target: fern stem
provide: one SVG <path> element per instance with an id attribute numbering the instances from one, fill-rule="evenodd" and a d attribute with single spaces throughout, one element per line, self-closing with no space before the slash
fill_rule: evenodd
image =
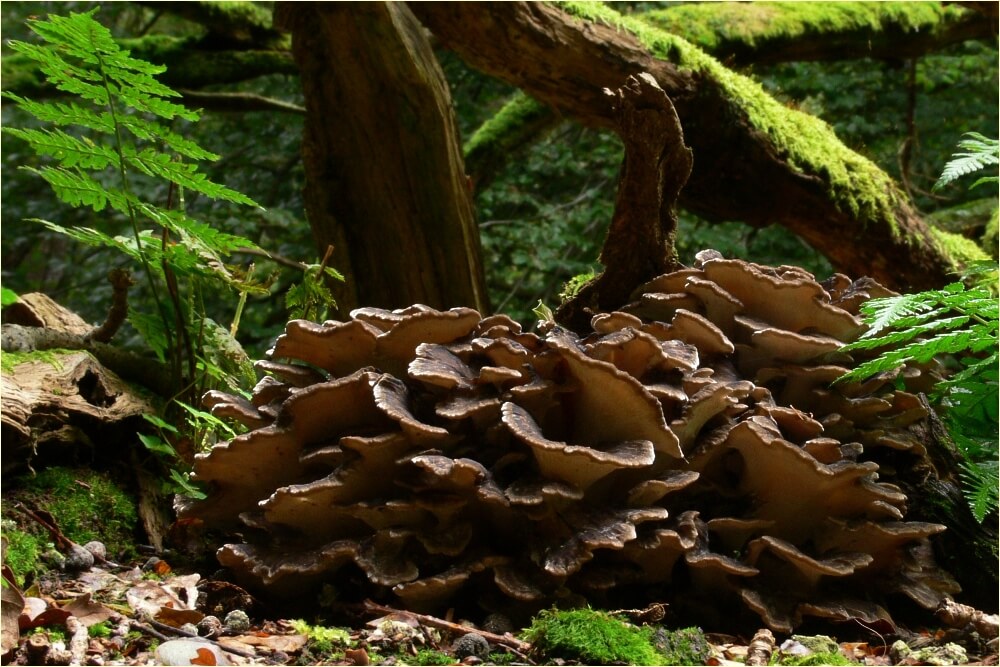
<path id="1" fill-rule="evenodd" d="M 115 139 L 114 148 L 118 157 L 119 171 L 123 189 L 126 195 L 126 204 L 129 212 L 128 216 L 136 243 L 137 252 L 143 265 L 152 295 L 163 323 L 168 349 L 173 349 L 173 337 L 171 333 L 169 319 L 163 306 L 153 275 L 151 266 L 142 247 L 141 237 L 136 213 L 132 201 L 133 196 L 127 173 L 124 154 L 122 148 L 124 142 L 122 137 L 121 126 L 114 101 L 114 96 L 107 75 L 104 61 L 99 50 L 95 50 L 103 86 L 108 96 L 107 106 L 113 122 Z"/>

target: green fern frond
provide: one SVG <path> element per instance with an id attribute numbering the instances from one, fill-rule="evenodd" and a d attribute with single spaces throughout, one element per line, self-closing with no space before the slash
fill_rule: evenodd
<path id="1" fill-rule="evenodd" d="M 113 148 L 74 137 L 60 130 L 6 128 L 7 133 L 27 141 L 36 154 L 53 157 L 62 168 L 79 168 L 91 170 L 100 170 L 112 166 L 118 167 L 119 159 Z"/>
<path id="2" fill-rule="evenodd" d="M 114 134 L 114 124 L 109 114 L 99 114 L 71 102 L 36 102 L 8 92 L 2 92 L 0 95 L 13 101 L 22 109 L 41 121 L 51 123 L 57 126 L 76 125 L 105 134 Z"/>
<path id="3" fill-rule="evenodd" d="M 27 167 L 20 168 L 37 174 L 47 181 L 54 192 L 60 200 L 74 207 L 85 206 L 91 207 L 96 213 L 102 211 L 108 206 L 110 191 L 100 183 L 88 175 L 54 167 L 43 167 L 39 169 Z"/>
<path id="4" fill-rule="evenodd" d="M 964 325 L 969 322 L 971 318 L 965 315 L 960 315 L 944 318 L 939 317 L 946 309 L 937 309 L 921 316 L 903 318 L 896 321 L 896 326 L 903 327 L 898 330 L 886 333 L 877 338 L 862 338 L 842 348 L 843 351 L 848 351 L 872 349 L 903 343 L 914 339 L 920 336 L 944 329 L 954 329 Z M 936 315 L 937 319 L 926 320 Z"/>
<path id="5" fill-rule="evenodd" d="M 991 511 L 997 509 L 1000 498 L 1000 489 L 998 489 L 998 475 L 1000 475 L 1000 468 L 996 460 L 973 463 L 966 463 L 963 467 L 963 476 L 965 483 L 965 493 L 970 509 L 977 521 L 982 522 Z"/>
<path id="6" fill-rule="evenodd" d="M 893 325 L 898 319 L 934 309 L 935 301 L 927 298 L 923 293 L 873 299 L 864 303 L 861 307 L 861 312 L 869 326 L 868 331 L 861 337 L 869 338 L 878 334 L 883 330 Z"/>
<path id="7" fill-rule="evenodd" d="M 175 161 L 168 155 L 151 148 L 146 148 L 139 152 L 126 155 L 126 162 L 143 173 L 152 176 L 163 178 L 185 188 L 205 195 L 213 199 L 219 199 L 260 208 L 258 204 L 245 195 L 209 180 L 206 175 L 198 172 L 196 165 Z"/>
<path id="8" fill-rule="evenodd" d="M 931 191 L 935 191 L 964 176 L 983 169 L 989 166 L 1000 164 L 1000 141 L 988 138 L 978 133 L 971 132 L 965 134 L 966 139 L 959 141 L 958 147 L 971 152 L 955 153 L 947 164 Z M 992 176 L 980 179 L 972 187 L 976 186 L 981 182 L 995 182 L 998 178 Z"/>

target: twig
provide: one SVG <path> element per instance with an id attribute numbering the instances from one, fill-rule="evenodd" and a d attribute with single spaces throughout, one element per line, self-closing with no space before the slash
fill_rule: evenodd
<path id="1" fill-rule="evenodd" d="M 86 658 L 86 654 L 89 644 L 88 629 L 79 619 L 71 615 L 65 619 L 66 628 L 71 634 L 69 645 L 70 658 L 69 665 L 74 666 L 83 665 Z"/>
<path id="2" fill-rule="evenodd" d="M 128 269 L 114 268 L 108 274 L 108 280 L 113 289 L 111 306 L 106 319 L 102 324 L 91 331 L 86 338 L 90 340 L 103 343 L 109 343 L 126 319 L 128 312 L 128 289 L 135 284 Z"/>
<path id="3" fill-rule="evenodd" d="M 387 615 L 392 614 L 407 615 L 425 625 L 439 629 L 462 634 L 473 633 L 481 635 L 486 640 L 503 646 L 523 657 L 531 648 L 531 644 L 507 635 L 500 635 L 478 629 L 474 629 L 431 616 L 393 608 L 377 604 L 370 600 L 364 600 L 363 607 L 365 612 Z"/>
<path id="4" fill-rule="evenodd" d="M 214 111 L 250 112 L 255 111 L 274 111 L 304 115 L 306 111 L 305 107 L 281 100 L 250 93 L 229 93 L 196 91 L 187 89 L 178 90 L 186 101 Z"/>
<path id="5" fill-rule="evenodd" d="M 171 638 L 157 630 L 161 630 L 185 637 L 197 639 L 214 644 L 224 651 L 246 658 L 256 658 L 257 654 L 252 652 L 226 645 L 207 637 L 203 637 L 196 632 L 189 632 L 147 617 L 146 622 L 153 627 L 148 627 L 137 621 L 132 621 L 132 625 L 137 629 L 152 635 L 161 641 L 165 641 Z"/>
<path id="6" fill-rule="evenodd" d="M 772 633 L 767 629 L 762 629 L 757 631 L 749 645 L 745 661 L 746 666 L 757 666 L 768 665 L 775 648 L 775 639 Z"/>
<path id="7" fill-rule="evenodd" d="M 305 271 L 308 267 L 305 263 L 297 261 L 269 251 L 255 248 L 243 247 L 233 251 L 233 254 L 242 254 L 262 257 L 273 261 L 278 264 L 301 271 Z"/>

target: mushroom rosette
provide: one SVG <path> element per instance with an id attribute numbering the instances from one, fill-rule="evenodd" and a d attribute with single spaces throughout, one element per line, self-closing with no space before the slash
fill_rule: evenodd
<path id="1" fill-rule="evenodd" d="M 220 549 L 220 560 L 248 584 L 282 596 L 345 576 L 340 569 L 352 563 L 368 583 L 366 594 L 393 595 L 410 608 L 438 609 L 470 587 L 494 590 L 490 603 L 539 607 L 574 592 L 600 605 L 650 595 L 696 614 L 727 599 L 758 615 L 774 630 L 790 631 L 806 617 L 873 621 L 888 618 L 876 596 L 902 593 L 926 608 L 957 591 L 957 585 L 930 560 L 927 540 L 943 526 L 905 521 L 906 497 L 898 487 L 879 479 L 878 451 L 924 451 L 911 427 L 929 416 L 921 401 L 886 378 L 866 383 L 830 384 L 858 362 L 839 348 L 865 331 L 856 312 L 864 297 L 887 293 L 878 284 L 837 276 L 822 284 L 797 267 L 765 267 L 704 251 L 694 265 L 642 285 L 619 311 L 594 315 L 591 335 L 581 338 L 549 322 L 544 335 L 528 333 L 506 316 L 414 306 L 403 310 L 359 309 L 348 322 L 291 322 L 260 369 L 269 372 L 247 400 L 214 392 L 205 398 L 212 411 L 255 429 L 198 456 L 193 475 L 210 489 L 206 499 L 179 501 L 179 514 L 243 538 Z M 927 369 L 907 369 L 896 378 L 915 393 L 928 383 Z"/>

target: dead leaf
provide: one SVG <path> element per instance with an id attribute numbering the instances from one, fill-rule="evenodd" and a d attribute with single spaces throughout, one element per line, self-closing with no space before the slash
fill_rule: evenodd
<path id="1" fill-rule="evenodd" d="M 370 659 L 365 649 L 363 647 L 358 649 L 349 649 L 345 651 L 344 656 L 345 660 L 348 660 L 352 664 L 364 667 L 370 664 Z"/>
<path id="2" fill-rule="evenodd" d="M 19 619 L 25 606 L 25 600 L 22 594 L 13 581 L 13 574 L 8 580 L 9 568 L 3 566 L 3 585 L 0 594 L 0 646 L 4 655 L 18 645 L 19 639 Z"/>
<path id="3" fill-rule="evenodd" d="M 131 608 L 137 612 L 146 613 L 153 617 L 157 616 L 163 607 L 179 610 L 189 610 L 194 608 L 198 595 L 196 585 L 200 577 L 197 573 L 173 578 L 163 582 L 158 582 L 146 580 L 139 582 L 126 592 L 126 600 Z"/>
<path id="4" fill-rule="evenodd" d="M 63 606 L 62 609 L 76 617 L 86 628 L 108 620 L 114 613 L 112 610 L 99 603 L 92 601 L 90 593 L 86 593 L 68 604 Z"/>
<path id="5" fill-rule="evenodd" d="M 296 653 L 302 650 L 308 640 L 307 636 L 299 634 L 287 635 L 271 635 L 261 636 L 257 634 L 243 635 L 231 637 L 235 640 L 247 645 L 267 648 L 274 651 L 280 651 L 286 653 Z"/>
<path id="6" fill-rule="evenodd" d="M 170 565 L 166 561 L 160 560 L 154 564 L 153 569 L 156 574 L 160 576 L 165 576 L 171 573 L 172 569 Z"/>
<path id="7" fill-rule="evenodd" d="M 206 615 L 201 612 L 196 610 L 180 609 L 176 609 L 164 606 L 160 610 L 155 617 L 156 620 L 171 626 L 179 628 L 186 623 L 198 624 Z"/>
<path id="8" fill-rule="evenodd" d="M 209 665 L 213 666 L 217 664 L 214 653 L 210 650 L 205 648 L 198 648 L 196 651 L 197 657 L 191 659 L 191 665 Z"/>

